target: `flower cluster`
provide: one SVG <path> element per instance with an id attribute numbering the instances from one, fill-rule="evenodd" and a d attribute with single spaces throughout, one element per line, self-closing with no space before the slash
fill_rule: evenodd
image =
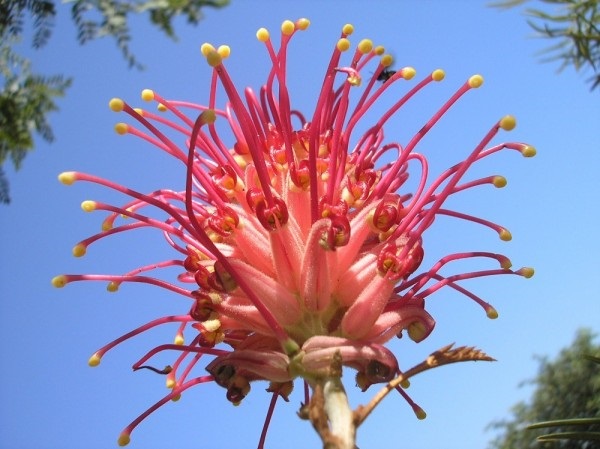
<path id="1" fill-rule="evenodd" d="M 490 143 L 499 131 L 515 127 L 514 117 L 506 116 L 493 125 L 469 155 L 434 179 L 429 176 L 427 158 L 415 151 L 422 138 L 463 94 L 483 84 L 479 74 L 468 79 L 407 143 L 385 142 L 384 126 L 396 112 L 428 84 L 444 79 L 444 71 L 436 70 L 412 86 L 415 70 L 409 67 L 391 71 L 392 58 L 366 38 L 351 51 L 352 25 L 345 25 L 332 53 L 312 115 L 308 117 L 293 109 L 287 85 L 286 52 L 292 36 L 310 26 L 308 19 L 282 22 L 280 48 L 274 48 L 268 31 L 260 28 L 256 38 L 266 46 L 272 65 L 260 93 L 237 89 L 224 65 L 230 47 L 204 44 L 201 51 L 212 70 L 208 106 L 166 99 L 151 90 L 143 90 L 141 99 L 158 103 L 158 112 L 134 108 L 119 98 L 109 101 L 111 110 L 129 115 L 138 125 L 118 123 L 115 131 L 140 137 L 178 160 L 185 169 L 185 187 L 142 193 L 108 180 L 80 172 L 64 172 L 58 178 L 66 185 L 81 181 L 99 184 L 131 198 L 120 206 L 85 200 L 84 211 L 108 211 L 101 232 L 78 243 L 72 253 L 82 257 L 92 243 L 114 234 L 146 227 L 160 230 L 178 258 L 137 268 L 125 274 L 105 275 L 65 274 L 52 279 L 57 288 L 78 280 L 108 281 L 108 291 L 116 291 L 122 283 L 141 281 L 187 297 L 191 307 L 182 314 L 159 318 L 134 330 L 98 350 L 88 362 L 96 367 L 105 353 L 118 344 L 159 325 L 178 324 L 174 343 L 157 346 L 134 364 L 134 369 L 144 368 L 159 351 L 177 351 L 173 364 L 162 370 L 150 368 L 165 375 L 171 392 L 126 427 L 118 442 L 127 445 L 130 433 L 148 414 L 194 385 L 214 382 L 225 389 L 227 399 L 236 405 L 249 393 L 252 381 L 267 380 L 273 397 L 269 418 L 277 396 L 286 399 L 296 378 L 308 383 L 328 372 L 335 357 L 356 371 L 356 383 L 363 391 L 375 383 L 388 382 L 400 373 L 396 357 L 384 344 L 403 332 L 418 343 L 429 335 L 436 324 L 425 308 L 425 299 L 443 287 L 460 292 L 483 308 L 489 318 L 497 317 L 496 309 L 460 285 L 462 280 L 485 276 L 514 274 L 530 278 L 532 269 L 512 270 L 508 257 L 486 251 L 449 254 L 430 267 L 421 268 L 428 229 L 440 214 L 487 227 L 508 241 L 511 233 L 494 223 L 443 207 L 448 197 L 482 185 L 505 186 L 506 180 L 499 175 L 463 182 L 465 173 L 472 165 L 501 151 L 515 150 L 527 158 L 535 154 L 534 148 L 524 143 Z M 404 81 L 411 87 L 376 122 L 365 125 L 365 115 L 392 84 Z M 485 270 L 442 276 L 441 268 L 463 259 L 478 259 L 496 264 Z M 160 276 L 161 269 L 179 267 L 180 275 L 170 280 Z M 404 191 L 409 174 L 418 177 L 415 192 Z M 208 373 L 191 374 L 200 363 Z M 216 98 L 224 91 L 226 101 Z M 224 122 L 230 131 L 221 131 Z"/>

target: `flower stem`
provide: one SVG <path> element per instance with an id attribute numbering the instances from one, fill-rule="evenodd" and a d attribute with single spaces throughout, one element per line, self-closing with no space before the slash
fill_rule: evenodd
<path id="1" fill-rule="evenodd" d="M 356 423 L 354 413 L 349 404 L 341 378 L 342 372 L 341 356 L 338 351 L 335 355 L 330 368 L 330 373 L 326 376 L 319 376 L 310 381 L 313 391 L 309 407 L 309 418 L 315 429 L 319 434 L 323 442 L 323 449 L 355 449 Z"/>
<path id="2" fill-rule="evenodd" d="M 354 420 L 353 412 L 348 402 L 345 390 L 340 377 L 331 377 L 326 379 L 323 386 L 324 404 L 324 410 L 329 420 L 331 436 L 335 443 L 332 441 L 329 445 L 325 444 L 326 449 L 355 449 L 355 436 L 356 430 Z"/>

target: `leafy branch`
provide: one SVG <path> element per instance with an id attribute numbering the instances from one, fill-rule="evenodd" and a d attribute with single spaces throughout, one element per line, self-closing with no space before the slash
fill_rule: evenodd
<path id="1" fill-rule="evenodd" d="M 26 19 L 30 15 L 33 25 L 32 47 L 41 49 L 50 39 L 56 13 L 55 0 L 0 0 L 0 72 L 4 83 L 0 91 L 0 203 L 10 203 L 9 184 L 3 169 L 4 163 L 9 159 L 18 170 L 26 155 L 35 145 L 34 134 L 38 135 L 47 142 L 53 142 L 54 136 L 47 118 L 49 113 L 58 109 L 56 99 L 64 96 L 72 80 L 62 75 L 45 76 L 34 73 L 29 60 L 15 53 L 12 47 L 20 41 Z M 204 7 L 221 7 L 227 5 L 230 0 L 66 0 L 71 4 L 71 16 L 77 28 L 77 38 L 80 45 L 95 39 L 108 36 L 115 39 L 118 48 L 130 67 L 143 68 L 130 49 L 131 36 L 128 20 L 132 14 L 148 13 L 151 22 L 171 38 L 176 38 L 172 22 L 176 17 L 184 16 L 190 24 L 197 25 L 203 16 L 200 10 Z"/>
<path id="2" fill-rule="evenodd" d="M 562 61 L 559 71 L 569 66 L 573 66 L 576 70 L 591 69 L 595 74 L 590 79 L 592 90 L 600 85 L 600 2 L 596 0 L 540 0 L 541 2 L 559 7 L 555 12 L 550 13 L 538 8 L 527 8 L 524 13 L 534 19 L 527 21 L 539 37 L 552 39 L 555 43 L 543 51 L 550 56 L 542 59 L 543 62 L 556 61 Z M 491 5 L 502 8 L 512 8 L 526 3 L 530 0 L 507 0 Z"/>

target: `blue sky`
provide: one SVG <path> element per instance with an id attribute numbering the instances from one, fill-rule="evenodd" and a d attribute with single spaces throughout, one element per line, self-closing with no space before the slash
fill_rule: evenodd
<path id="1" fill-rule="evenodd" d="M 358 447 L 483 448 L 494 434 L 484 429 L 490 422 L 507 416 L 510 406 L 530 393 L 517 385 L 537 372 L 533 354 L 553 355 L 571 342 L 579 326 L 598 330 L 600 310 L 597 304 L 599 236 L 593 210 L 598 204 L 597 172 L 600 154 L 598 92 L 590 92 L 585 76 L 568 69 L 557 75 L 555 65 L 538 63 L 537 53 L 549 43 L 534 38 L 519 10 L 502 12 L 475 1 L 233 1 L 228 8 L 206 12 L 206 17 L 196 29 L 177 21 L 178 42 L 169 41 L 140 18 L 132 21 L 132 50 L 147 68 L 143 72 L 128 70 L 113 41 L 106 39 L 78 47 L 67 5 L 62 5 L 49 46 L 37 52 L 24 48 L 39 73 L 72 75 L 75 82 L 50 119 L 57 139 L 51 146 L 41 141 L 17 174 L 7 165 L 13 203 L 0 209 L 0 377 L 0 448 L 111 448 L 122 427 L 165 393 L 163 379 L 150 372 L 131 373 L 130 365 L 149 348 L 172 339 L 175 329 L 156 330 L 114 350 L 97 369 L 86 366 L 89 356 L 99 347 L 123 333 L 158 316 L 187 312 L 188 302 L 145 286 L 125 286 L 116 294 L 107 294 L 104 284 L 81 283 L 59 290 L 50 287 L 50 278 L 61 273 L 121 272 L 170 256 L 159 236 L 127 236 L 97 244 L 81 260 L 71 257 L 71 246 L 99 229 L 102 213 L 84 214 L 78 206 L 85 199 L 112 200 L 115 196 L 87 183 L 65 188 L 55 177 L 64 170 L 79 170 L 104 176 L 142 190 L 181 185 L 183 172 L 147 144 L 113 133 L 113 124 L 123 119 L 107 109 L 108 100 L 116 95 L 137 103 L 141 89 L 151 87 L 166 97 L 205 102 L 210 72 L 198 49 L 204 41 L 232 46 L 227 66 L 238 87 L 260 87 L 267 69 L 267 55 L 254 36 L 257 28 L 267 26 L 275 36 L 282 20 L 309 17 L 310 29 L 294 38 L 290 55 L 293 105 L 310 112 L 332 48 L 344 23 L 355 24 L 353 43 L 366 36 L 393 52 L 398 66 L 414 66 L 419 79 L 438 67 L 447 71 L 445 82 L 431 86 L 406 108 L 402 121 L 385 131 L 389 140 L 406 140 L 471 74 L 480 73 L 486 78 L 482 88 L 468 93 L 423 143 L 421 151 L 429 157 L 433 170 L 443 170 L 466 155 L 495 121 L 509 112 L 517 117 L 518 128 L 496 140 L 526 141 L 539 149 L 535 159 L 524 159 L 516 153 L 503 154 L 481 167 L 481 174 L 500 173 L 509 179 L 506 189 L 482 188 L 455 201 L 461 209 L 503 224 L 514 234 L 512 242 L 500 242 L 494 234 L 440 219 L 426 241 L 426 264 L 455 249 L 496 251 L 509 255 L 515 267 L 534 266 L 535 278 L 502 277 L 473 281 L 467 285 L 496 306 L 501 318 L 492 322 L 469 300 L 441 292 L 427 302 L 438 324 L 430 338 L 417 345 L 404 340 L 392 344 L 402 367 L 408 368 L 448 342 L 479 346 L 499 361 L 445 367 L 414 378 L 409 393 L 428 413 L 426 421 L 417 421 L 401 398 L 392 394 L 359 430 Z M 255 448 L 269 399 L 259 383 L 237 409 L 225 400 L 223 390 L 213 385 L 197 387 L 152 415 L 134 434 L 129 448 Z M 302 396 L 296 392 L 288 404 L 278 404 L 266 448 L 320 447 L 310 426 L 295 416 Z M 355 394 L 349 374 L 347 379 L 353 405 L 366 402 L 376 390 L 365 396 Z"/>

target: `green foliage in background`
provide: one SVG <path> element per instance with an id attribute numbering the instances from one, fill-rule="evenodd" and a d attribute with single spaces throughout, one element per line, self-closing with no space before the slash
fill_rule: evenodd
<path id="1" fill-rule="evenodd" d="M 493 423 L 491 427 L 500 431 L 499 436 L 489 445 L 490 449 L 600 449 L 600 366 L 597 362 L 600 358 L 600 345 L 593 343 L 594 335 L 590 330 L 580 330 L 570 348 L 563 349 L 555 360 L 551 361 L 544 357 L 539 359 L 540 363 L 537 376 L 525 384 L 534 385 L 534 391 L 530 401 L 517 403 L 513 408 L 511 419 Z"/>
<path id="2" fill-rule="evenodd" d="M 47 76 L 32 72 L 31 62 L 14 51 L 15 46 L 20 43 L 26 21 L 30 18 L 33 25 L 32 47 L 41 49 L 50 38 L 57 10 L 56 2 L 52 0 L 0 0 L 0 73 L 3 83 L 0 92 L 0 203 L 8 203 L 10 199 L 8 182 L 3 169 L 5 162 L 10 160 L 18 170 L 26 155 L 35 145 L 34 134 L 51 143 L 54 137 L 47 118 L 49 113 L 57 109 L 56 98 L 63 97 L 72 80 L 60 74 Z M 185 17 L 188 23 L 195 25 L 202 19 L 202 7 L 221 7 L 228 4 L 230 0 L 148 0 L 128 1 L 106 0 L 68 0 L 65 7 L 70 7 L 71 16 L 77 28 L 77 40 L 82 44 L 94 39 L 108 36 L 114 38 L 119 49 L 130 67 L 142 67 L 130 50 L 129 45 L 131 38 L 128 19 L 132 14 L 147 13 L 151 22 L 171 38 L 176 38 L 172 21 L 179 16 Z"/>
<path id="3" fill-rule="evenodd" d="M 587 70 L 591 69 L 594 73 L 590 80 L 592 90 L 600 85 L 600 0 L 538 0 L 538 3 L 545 3 L 543 8 L 531 7 L 524 11 L 532 19 L 527 22 L 536 32 L 539 37 L 551 39 L 554 43 L 543 52 L 548 55 L 543 61 L 561 61 L 560 70 L 572 65 L 576 70 Z M 493 6 L 508 8 L 532 2 L 529 0 L 506 0 L 493 4 Z"/>

